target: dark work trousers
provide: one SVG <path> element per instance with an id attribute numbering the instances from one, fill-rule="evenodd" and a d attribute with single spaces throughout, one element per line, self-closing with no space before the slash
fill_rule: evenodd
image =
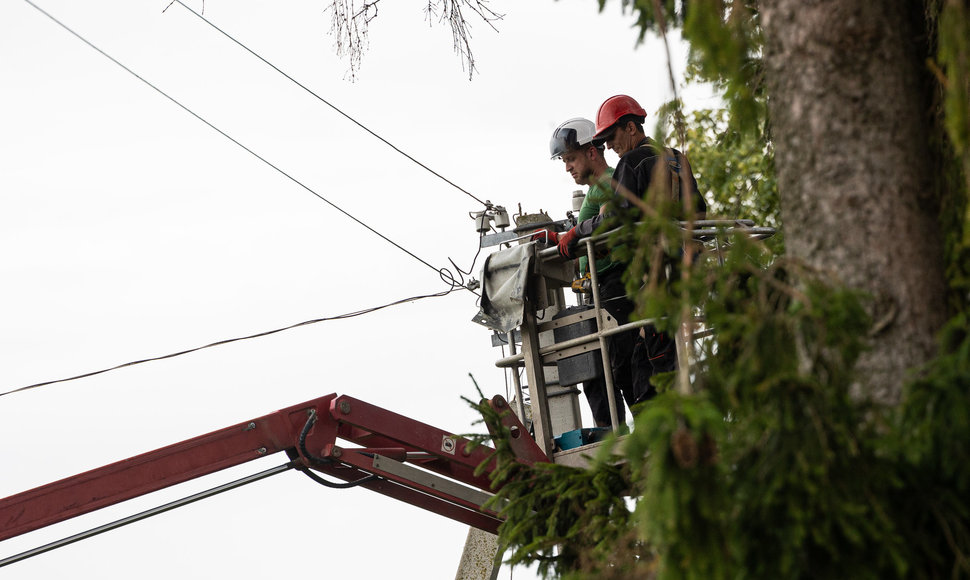
<path id="1" fill-rule="evenodd" d="M 643 327 L 643 337 L 637 329 L 611 336 L 608 341 L 618 419 L 620 424 L 625 423 L 625 411 L 623 400 L 630 407 L 656 396 L 656 389 L 648 380 L 656 373 L 676 370 L 677 365 L 675 343 L 667 333 L 658 332 L 652 324 Z M 633 302 L 627 297 L 622 279 L 623 267 L 610 269 L 598 276 L 600 299 L 603 306 L 619 325 L 626 324 L 634 308 Z M 611 421 L 605 379 L 600 378 L 584 383 L 583 388 L 597 426 L 611 426 Z"/>

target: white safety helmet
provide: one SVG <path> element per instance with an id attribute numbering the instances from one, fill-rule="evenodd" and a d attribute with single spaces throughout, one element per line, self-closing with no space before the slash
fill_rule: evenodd
<path id="1" fill-rule="evenodd" d="M 580 148 L 580 147 L 591 143 L 596 132 L 593 121 L 583 118 L 572 118 L 562 123 L 554 132 L 550 142 L 550 147 L 551 159 L 555 159 L 562 156 L 566 152 Z"/>

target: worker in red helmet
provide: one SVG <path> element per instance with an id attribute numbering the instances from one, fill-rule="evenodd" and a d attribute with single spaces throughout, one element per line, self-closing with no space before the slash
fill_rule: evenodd
<path id="1" fill-rule="evenodd" d="M 667 162 L 666 156 L 673 156 L 682 187 L 678 188 L 682 211 L 681 219 L 702 219 L 706 213 L 706 202 L 698 190 L 696 181 L 685 156 L 675 149 L 662 150 L 645 134 L 643 128 L 646 112 L 635 99 L 625 95 L 616 95 L 603 102 L 597 114 L 595 139 L 600 140 L 620 158 L 614 177 L 614 192 L 620 195 L 622 208 L 630 206 L 627 198 L 632 195 L 643 199 L 654 177 L 654 167 L 657 162 Z M 576 233 L 580 236 L 589 235 L 601 220 L 587 224 Z"/>
<path id="2" fill-rule="evenodd" d="M 684 155 L 677 150 L 660 148 L 643 132 L 646 110 L 634 99 L 626 95 L 616 95 L 604 101 L 597 113 L 593 142 L 602 142 L 619 156 L 612 180 L 612 200 L 616 208 L 629 209 L 631 196 L 644 199 L 654 177 L 654 170 L 657 162 L 668 163 L 667 157 L 673 156 L 675 162 L 667 165 L 678 168 L 676 178 L 682 186 L 677 188 L 680 199 L 684 213 L 681 218 L 703 219 L 707 207 Z M 657 373 L 672 371 L 677 367 L 675 343 L 670 336 L 650 325 L 639 331 L 631 331 L 613 336 L 610 345 L 610 359 L 615 385 L 630 408 L 653 397 L 657 393 L 649 378 Z M 623 278 L 626 264 L 616 264 L 602 273 L 597 268 L 600 298 L 608 312 L 622 325 L 628 322 L 635 305 L 627 295 Z M 591 218 L 582 220 L 572 229 L 553 237 L 560 254 L 568 259 L 574 257 L 578 240 L 591 235 L 610 214 L 601 212 Z M 605 387 L 599 395 L 587 393 L 587 398 L 600 396 L 604 402 L 589 401 L 598 425 L 609 424 L 609 417 L 596 416 L 596 408 L 606 405 Z M 625 412 L 621 405 L 617 410 L 619 421 L 624 422 Z"/>
<path id="3" fill-rule="evenodd" d="M 685 187 L 678 188 L 682 207 L 691 206 L 693 216 L 682 215 L 681 218 L 693 217 L 698 220 L 706 214 L 706 203 L 697 188 L 697 184 L 685 156 L 675 149 L 662 150 L 644 133 L 643 126 L 647 113 L 636 100 L 626 95 L 616 95 L 606 100 L 599 109 L 591 142 L 603 143 L 620 157 L 613 175 L 612 186 L 617 207 L 625 209 L 630 207 L 629 197 L 634 196 L 642 198 L 649 188 L 653 175 L 654 167 L 658 160 L 665 161 L 660 154 L 669 154 L 676 157 L 680 180 Z M 578 239 L 592 234 L 606 216 L 599 215 L 581 222 L 574 228 L 555 237 L 560 254 L 567 258 L 573 258 Z"/>

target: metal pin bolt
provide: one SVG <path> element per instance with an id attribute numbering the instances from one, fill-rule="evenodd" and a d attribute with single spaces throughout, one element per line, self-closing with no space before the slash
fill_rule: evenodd
<path id="1" fill-rule="evenodd" d="M 263 455 L 267 453 L 267 448 L 265 447 L 260 447 L 257 451 L 258 454 Z"/>
<path id="2" fill-rule="evenodd" d="M 341 401 L 339 405 L 340 411 L 344 414 L 350 414 L 351 410 L 351 406 L 349 402 L 347 401 Z"/>
<path id="3" fill-rule="evenodd" d="M 333 457 L 338 458 L 342 456 L 342 449 L 336 446 L 332 448 L 330 455 Z"/>

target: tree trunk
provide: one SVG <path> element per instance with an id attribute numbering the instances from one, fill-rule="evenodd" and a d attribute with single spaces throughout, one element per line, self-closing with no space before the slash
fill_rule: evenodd
<path id="1" fill-rule="evenodd" d="M 873 298 L 869 306 L 873 319 L 872 350 L 863 356 L 858 368 L 862 393 L 889 404 L 897 402 L 907 370 L 927 361 L 935 351 L 935 335 L 946 319 L 942 232 L 939 219 L 938 179 L 929 143 L 930 105 L 925 59 L 927 51 L 920 3 L 879 0 L 763 0 L 761 10 L 766 41 L 765 56 L 772 130 L 788 254 L 835 275 L 849 286 L 865 291 Z"/>

